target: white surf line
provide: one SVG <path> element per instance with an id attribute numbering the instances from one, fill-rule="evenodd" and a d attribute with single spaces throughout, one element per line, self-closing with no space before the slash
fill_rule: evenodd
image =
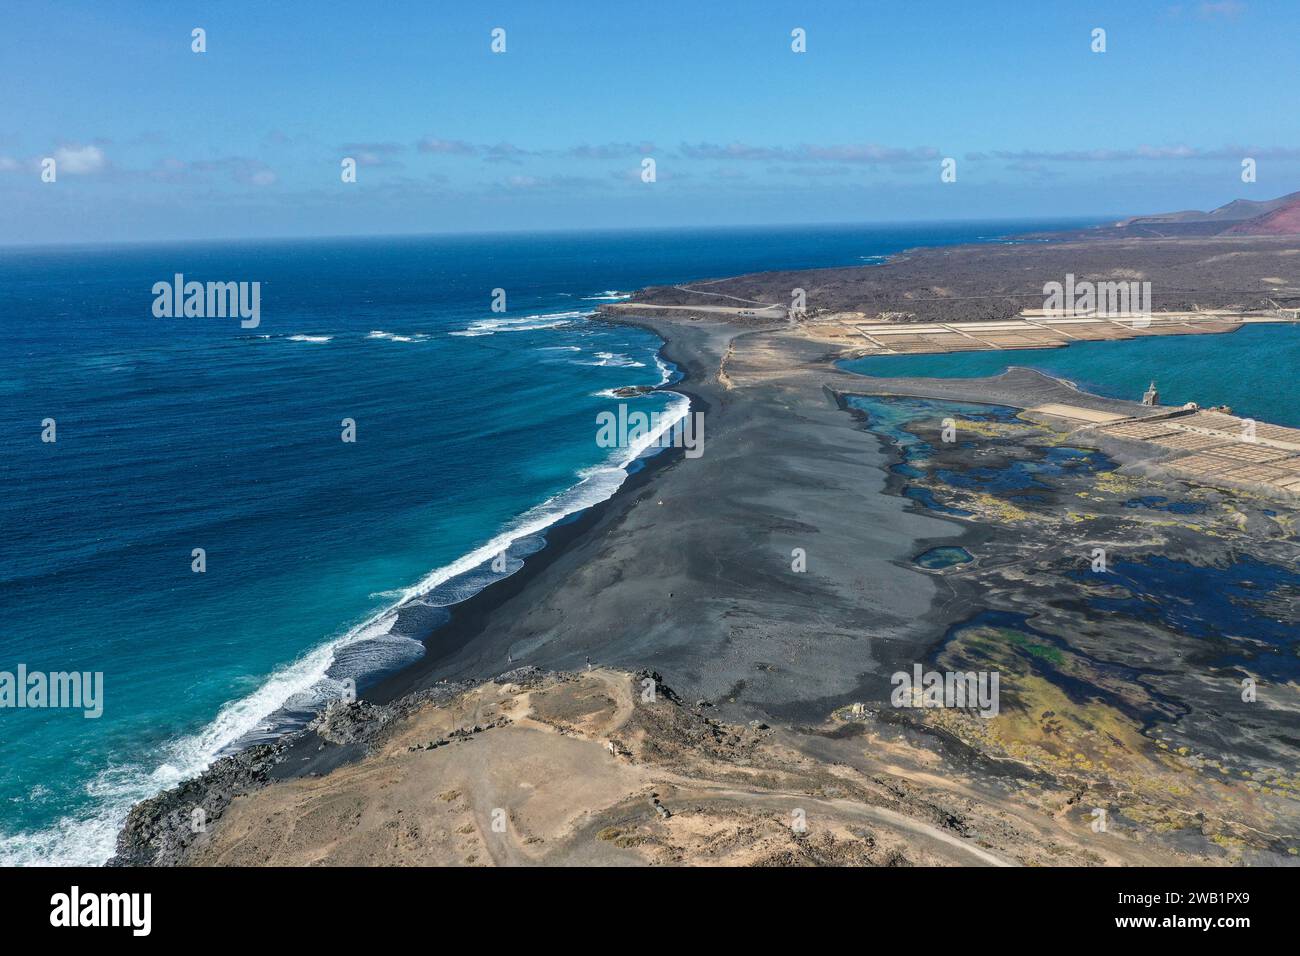
<path id="1" fill-rule="evenodd" d="M 169 740 L 161 753 L 129 769 L 133 776 L 122 785 L 122 793 L 89 809 L 87 817 L 65 816 L 52 827 L 0 837 L 0 862 L 15 863 L 15 851 L 36 844 L 49 848 L 31 859 L 52 864 L 103 865 L 112 855 L 117 837 L 133 805 L 198 776 L 215 762 L 226 749 L 254 731 L 294 698 L 306 698 L 310 706 L 322 705 L 333 697 L 334 679 L 327 676 L 338 651 L 353 644 L 388 635 L 400 609 L 449 580 L 486 563 L 517 540 L 547 531 L 565 518 L 609 499 L 621 488 L 628 476 L 627 469 L 691 411 L 690 398 L 665 388 L 661 392 L 677 399 L 662 413 L 658 428 L 578 473 L 576 482 L 518 515 L 486 543 L 427 573 L 415 585 L 386 592 L 397 597 L 361 622 L 303 651 L 297 658 L 269 673 L 252 692 L 226 702 L 200 730 Z M 82 831 L 74 845 L 66 840 L 69 829 Z"/>

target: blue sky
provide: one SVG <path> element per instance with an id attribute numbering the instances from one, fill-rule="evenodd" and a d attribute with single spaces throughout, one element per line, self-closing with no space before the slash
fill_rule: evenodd
<path id="1" fill-rule="evenodd" d="M 0 243 L 25 243 L 819 222 L 857 222 L 1123 214 L 1215 206 L 1238 197 L 1267 198 L 1300 189 L 1296 44 L 1300 36 L 1300 4 L 1292 2 L 964 2 L 944 0 L 565 2 L 238 2 L 6 2 L 0 14 Z M 340 160 L 358 159 L 358 182 L 341 182 Z M 1257 159 L 1258 182 L 1241 182 L 1241 158 Z M 207 53 L 191 52 L 192 28 L 207 30 Z M 58 181 L 40 181 L 43 157 L 56 158 Z M 791 52 L 791 30 L 806 29 L 807 53 Z M 957 182 L 940 182 L 941 161 L 956 159 Z M 492 53 L 490 32 L 506 30 L 506 53 Z M 1106 29 L 1106 52 L 1092 53 L 1092 30 Z M 657 181 L 642 182 L 641 160 L 655 159 Z"/>

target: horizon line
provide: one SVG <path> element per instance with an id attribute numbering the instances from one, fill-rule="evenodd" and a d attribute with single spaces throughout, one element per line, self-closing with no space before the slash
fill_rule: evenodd
<path id="1" fill-rule="evenodd" d="M 1043 223 L 1057 221 L 1106 222 L 1124 218 L 1123 214 L 1079 214 L 1032 216 L 915 219 L 892 219 L 849 221 L 841 220 L 761 223 L 684 224 L 649 226 L 609 226 L 514 229 L 479 229 L 456 231 L 369 233 L 336 233 L 317 235 L 240 236 L 173 238 L 166 237 L 45 242 L 0 242 L 0 251 L 105 248 L 136 246 L 259 243 L 323 242 L 327 241 L 516 236 L 611 233 L 766 230 L 800 228 L 848 228 L 878 226 L 923 226 L 989 223 Z"/>

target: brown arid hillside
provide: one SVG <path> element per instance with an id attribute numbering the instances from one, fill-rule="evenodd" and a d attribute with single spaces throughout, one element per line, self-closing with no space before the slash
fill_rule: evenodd
<path id="1" fill-rule="evenodd" d="M 1244 221 L 1226 230 L 1223 235 L 1300 235 L 1300 196 L 1297 196 L 1285 204 L 1265 214 Z"/>
<path id="2" fill-rule="evenodd" d="M 119 862 L 160 865 L 275 866 L 549 865 L 678 866 L 1149 865 L 1188 861 L 1177 849 L 1092 832 L 1072 809 L 1080 797 L 1076 785 L 1061 787 L 1032 769 L 1011 774 L 1019 789 L 1034 780 L 1032 801 L 1008 801 L 1002 788 L 987 788 L 875 715 L 829 714 L 815 725 L 776 729 L 758 720 L 737 726 L 715 716 L 711 702 L 682 700 L 652 672 L 547 673 L 525 667 L 479 685 L 466 685 L 392 715 L 363 704 L 346 705 L 322 726 L 321 749 L 366 736 L 366 756 L 326 771 L 277 780 L 261 772 L 214 801 L 219 765 L 186 790 L 172 790 L 140 805 L 122 836 Z M 206 832 L 191 832 L 187 801 L 197 798 L 209 809 Z M 965 751 L 953 737 L 944 736 L 953 760 Z"/>

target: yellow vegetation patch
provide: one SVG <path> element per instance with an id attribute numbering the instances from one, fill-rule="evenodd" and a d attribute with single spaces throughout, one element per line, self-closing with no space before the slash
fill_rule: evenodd
<path id="1" fill-rule="evenodd" d="M 1028 512 L 1008 502 L 987 493 L 971 493 L 963 501 L 963 505 L 977 511 L 982 515 L 1003 522 L 1020 522 L 1032 520 L 1033 516 Z"/>

